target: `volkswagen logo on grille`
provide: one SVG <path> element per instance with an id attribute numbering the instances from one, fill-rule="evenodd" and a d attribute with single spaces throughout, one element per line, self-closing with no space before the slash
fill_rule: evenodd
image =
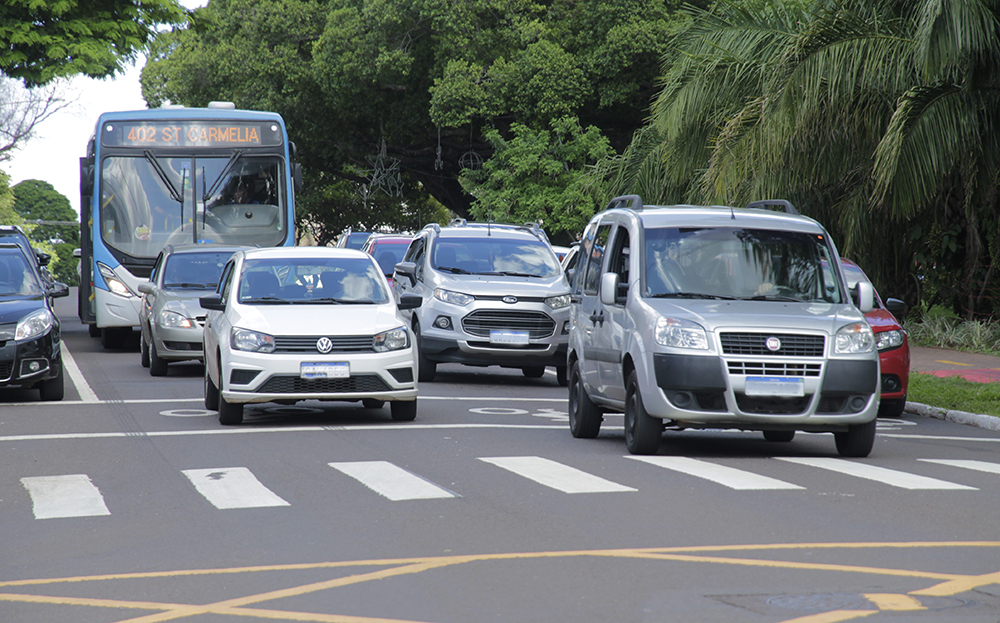
<path id="1" fill-rule="evenodd" d="M 333 344 L 331 340 L 327 337 L 321 337 L 316 343 L 316 347 L 319 352 L 323 354 L 329 353 L 333 349 Z"/>
<path id="2" fill-rule="evenodd" d="M 513 304 L 517 303 L 518 299 L 514 296 L 508 295 L 509 296 L 504 296 L 502 299 L 503 302 L 509 304 Z"/>
<path id="3" fill-rule="evenodd" d="M 781 346 L 781 341 L 776 337 L 767 337 L 765 344 L 766 348 L 772 352 L 780 350 Z"/>

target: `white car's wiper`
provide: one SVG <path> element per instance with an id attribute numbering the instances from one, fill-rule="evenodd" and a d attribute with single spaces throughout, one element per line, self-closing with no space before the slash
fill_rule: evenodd
<path id="1" fill-rule="evenodd" d="M 705 293 L 683 292 L 668 292 L 651 295 L 652 298 L 697 298 L 710 299 L 733 300 L 738 300 L 737 297 L 726 295 L 709 294 Z"/>
<path id="2" fill-rule="evenodd" d="M 281 298 L 270 296 L 265 296 L 261 297 L 255 297 L 239 301 L 242 304 L 289 304 L 290 301 Z"/>
<path id="3" fill-rule="evenodd" d="M 342 304 L 342 300 L 332 297 L 321 297 L 317 298 L 307 299 L 302 299 L 288 302 L 294 304 Z"/>

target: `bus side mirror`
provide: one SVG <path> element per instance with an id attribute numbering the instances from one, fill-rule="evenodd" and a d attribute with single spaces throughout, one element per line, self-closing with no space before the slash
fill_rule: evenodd
<path id="1" fill-rule="evenodd" d="M 303 178 L 302 167 L 300 163 L 292 163 L 292 171 L 294 190 L 299 193 L 303 187 Z"/>
<path id="2" fill-rule="evenodd" d="M 86 157 L 80 157 L 80 191 L 82 196 L 91 196 L 93 189 L 93 180 L 94 166 L 90 163 L 90 159 Z"/>

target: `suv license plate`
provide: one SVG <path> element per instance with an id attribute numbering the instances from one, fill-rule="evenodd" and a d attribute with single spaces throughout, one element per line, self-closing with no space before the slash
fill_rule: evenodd
<path id="1" fill-rule="evenodd" d="M 747 377 L 745 385 L 745 394 L 749 396 L 779 396 L 800 397 L 804 396 L 804 380 L 800 378 L 774 377 Z"/>
<path id="2" fill-rule="evenodd" d="M 504 344 L 529 345 L 529 333 L 526 331 L 506 331 L 490 330 L 490 342 L 496 344 Z"/>
<path id="3" fill-rule="evenodd" d="M 318 363 L 308 363 L 304 362 L 300 364 L 300 378 L 307 379 L 338 378 L 346 378 L 350 377 L 350 366 L 349 362 Z"/>

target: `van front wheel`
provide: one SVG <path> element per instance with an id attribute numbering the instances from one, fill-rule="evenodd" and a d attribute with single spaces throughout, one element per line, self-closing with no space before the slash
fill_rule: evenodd
<path id="1" fill-rule="evenodd" d="M 636 373 L 634 370 L 629 376 L 626 392 L 625 412 L 624 417 L 625 435 L 627 448 L 631 454 L 643 455 L 654 454 L 659 448 L 663 427 L 662 419 L 651 417 L 645 410 L 641 396 Z"/>

